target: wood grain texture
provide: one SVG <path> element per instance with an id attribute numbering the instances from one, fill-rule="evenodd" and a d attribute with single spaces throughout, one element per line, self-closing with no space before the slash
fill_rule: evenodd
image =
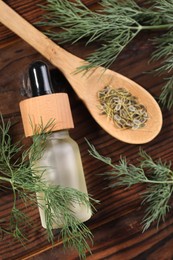
<path id="1" fill-rule="evenodd" d="M 34 128 L 38 129 L 38 126 L 42 125 L 43 129 L 46 128 L 47 122 L 49 122 L 50 118 L 56 119 L 52 128 L 51 126 L 51 131 L 56 131 L 64 129 L 69 129 L 74 128 L 74 126 L 72 116 L 68 95 L 65 93 L 53 93 L 55 94 L 41 96 L 27 99 L 20 102 L 20 108 L 22 119 L 25 135 L 26 137 L 33 136 L 33 126 L 31 127 L 30 121 L 34 122 Z M 50 128 L 46 130 L 50 132 Z"/>
<path id="2" fill-rule="evenodd" d="M 91 157 L 87 152 L 88 147 L 84 139 L 85 136 L 97 149 L 102 154 L 111 158 L 115 163 L 119 160 L 120 154 L 126 156 L 130 162 L 135 163 L 138 157 L 137 154 L 140 146 L 127 144 L 119 141 L 107 134 L 93 119 L 84 105 L 61 74 L 51 65 L 51 64 L 47 63 L 55 77 L 55 89 L 62 88 L 66 88 L 69 95 L 75 127 L 71 132 L 71 136 L 78 142 L 80 149 L 89 193 L 102 202 L 97 206 L 97 213 L 86 223 L 93 233 L 94 237 L 94 244 L 91 248 L 94 255 L 87 254 L 87 259 L 95 260 L 99 259 L 122 260 L 130 259 L 169 260 L 173 259 L 173 251 L 172 247 L 173 239 L 173 223 L 172 212 L 168 213 L 165 223 L 161 224 L 159 229 L 156 229 L 154 224 L 147 232 L 142 233 L 141 221 L 143 217 L 145 208 L 141 205 L 141 199 L 140 194 L 145 190 L 145 186 L 141 185 L 137 185 L 129 189 L 120 188 L 116 190 L 106 189 L 108 182 L 100 173 L 110 170 L 107 166 Z M 30 63 L 38 59 L 45 60 L 42 56 L 12 33 L 5 28 L 4 26 L 0 25 L 0 110 L 6 120 L 9 119 L 16 124 L 12 128 L 10 133 L 14 142 L 21 139 L 24 135 L 19 108 L 19 102 L 25 98 L 21 96 L 21 90 L 24 76 Z M 39 218 L 38 210 L 31 207 L 25 208 L 23 204 L 19 200 L 19 207 L 23 209 L 29 215 L 33 221 L 33 227 L 24 227 L 29 239 L 24 247 L 18 242 L 12 240 L 10 236 L 5 236 L 0 243 L 0 259 L 5 260 L 16 260 L 23 259 L 42 260 L 46 259 L 57 260 L 73 260 L 78 259 L 78 255 L 74 250 L 70 251 L 64 251 L 61 241 L 58 241 L 58 231 L 55 231 L 55 244 L 53 248 L 48 242 L 45 231 L 41 226 Z M 158 64 L 148 63 L 149 58 L 152 51 L 152 46 L 147 40 L 150 35 L 146 33 L 139 36 L 123 53 L 112 66 L 111 69 L 115 70 L 144 86 L 153 96 L 157 97 L 160 93 L 164 78 L 143 72 L 150 71 L 158 66 Z M 163 110 L 163 126 L 159 135 L 152 141 L 145 145 L 141 145 L 153 158 L 157 159 L 160 157 L 164 160 L 173 161 L 173 120 L 172 111 Z M 27 19 L 30 23 L 39 20 L 41 12 L 36 3 L 44 3 L 44 1 L 30 1 L 9 0 L 5 1 Z M 0 192 L 1 197 L 0 208 L 2 209 L 0 219 L 7 222 L 12 204 L 12 194 Z M 86 57 L 88 53 L 94 46 L 86 49 L 82 42 L 75 45 L 64 45 L 63 47 L 72 53 L 82 58 Z M 94 8 L 94 3 L 99 1 L 82 1 Z M 30 139 L 24 139 L 24 145 L 30 145 Z"/>

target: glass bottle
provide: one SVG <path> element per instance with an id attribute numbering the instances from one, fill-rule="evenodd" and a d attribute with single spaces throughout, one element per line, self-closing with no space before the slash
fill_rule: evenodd
<path id="1" fill-rule="evenodd" d="M 78 190 L 87 194 L 87 188 L 85 180 L 81 158 L 79 148 L 77 143 L 69 136 L 68 125 L 72 124 L 66 122 L 68 117 L 72 120 L 70 115 L 67 116 L 67 113 L 63 114 L 64 110 L 64 107 L 61 106 L 59 110 L 61 110 L 59 115 L 60 119 L 57 129 L 59 131 L 54 131 L 48 135 L 46 142 L 44 145 L 45 148 L 42 155 L 40 159 L 35 163 L 34 168 L 44 168 L 42 177 L 44 181 L 50 185 L 59 185 L 63 187 L 70 187 Z M 31 109 L 34 113 L 33 103 L 37 101 L 37 97 L 41 95 L 38 99 L 46 95 L 50 97 L 53 93 L 53 89 L 51 83 L 49 73 L 46 64 L 40 61 L 38 61 L 31 65 L 29 72 L 29 76 L 32 90 L 34 98 L 28 99 L 32 101 L 32 105 L 27 109 L 27 104 L 23 104 L 24 109 L 20 105 L 22 114 L 23 122 L 29 110 L 31 118 L 32 116 Z M 91 209 L 85 205 L 74 203 L 70 206 L 74 216 L 81 222 L 88 220 L 91 216 Z M 37 193 L 37 198 L 39 206 L 39 210 L 42 226 L 46 229 L 46 224 L 44 211 L 42 205 L 44 206 L 44 194 Z M 53 223 L 53 228 L 59 228 L 63 226 L 63 220 L 59 219 L 59 216 L 53 216 L 56 220 L 54 224 Z M 67 108 L 65 111 L 70 111 L 68 102 L 64 104 Z M 51 102 L 48 102 L 44 105 L 47 105 L 46 110 L 51 106 Z M 27 124 L 25 120 L 25 122 L 24 128 L 26 133 Z M 65 127 L 67 124 L 67 128 L 60 127 L 61 123 Z M 34 123 L 38 119 L 34 117 Z M 69 97 L 64 93 L 66 99 Z M 37 104 L 36 108 L 40 111 Z M 43 120 L 44 118 L 44 114 L 42 114 Z M 26 109 L 26 111 L 26 112 L 22 110 Z M 61 122 L 64 120 L 64 123 Z"/>
<path id="2" fill-rule="evenodd" d="M 68 130 L 63 130 L 52 133 L 48 138 L 45 145 L 45 149 L 42 158 L 36 163 L 35 167 L 45 167 L 46 165 L 46 170 L 43 175 L 44 181 L 50 184 L 55 185 L 60 185 L 64 187 L 69 187 L 74 188 L 83 192 L 87 194 L 87 189 L 83 170 L 79 148 L 77 144 L 69 135 Z M 74 215 L 78 218 L 81 223 L 87 220 L 91 217 L 91 211 L 87 206 L 76 204 L 71 205 L 71 209 Z M 43 228 L 46 227 L 44 213 L 41 207 L 39 209 Z M 42 203 L 42 196 L 40 199 L 40 203 Z M 59 228 L 62 224 L 60 219 L 60 221 Z M 37 195 L 38 198 L 41 195 Z"/>

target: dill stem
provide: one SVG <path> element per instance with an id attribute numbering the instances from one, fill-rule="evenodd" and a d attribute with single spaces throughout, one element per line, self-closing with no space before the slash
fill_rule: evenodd
<path id="1" fill-rule="evenodd" d="M 166 181 L 168 180 L 164 181 L 159 181 L 146 179 L 141 181 L 145 182 L 143 183 L 147 183 L 160 184 L 173 184 L 173 181 Z"/>
<path id="2" fill-rule="evenodd" d="M 0 176 L 0 181 L 4 181 L 10 183 L 12 188 L 14 199 L 13 206 L 13 210 L 15 208 L 16 204 L 16 193 L 12 178 L 9 178 Z"/>
<path id="3" fill-rule="evenodd" d="M 173 27 L 173 24 L 171 23 L 167 24 L 153 25 L 143 25 L 139 24 L 138 26 L 127 27 L 129 26 L 126 27 L 132 30 L 136 30 L 138 32 L 136 33 L 137 35 L 140 31 L 145 30 L 159 30 L 159 29 L 161 30 L 168 29 L 172 27 Z"/>
<path id="4" fill-rule="evenodd" d="M 0 176 L 0 180 L 7 182 L 12 183 L 11 178 L 4 177 Z"/>
<path id="5" fill-rule="evenodd" d="M 160 25 L 155 25 L 141 26 L 141 29 L 144 30 L 151 30 L 164 29 L 168 29 L 172 27 L 173 27 L 173 24 L 162 24 Z"/>

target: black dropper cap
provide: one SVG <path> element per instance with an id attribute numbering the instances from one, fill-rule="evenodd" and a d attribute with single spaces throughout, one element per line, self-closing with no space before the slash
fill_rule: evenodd
<path id="1" fill-rule="evenodd" d="M 31 85 L 32 92 L 32 96 L 34 97 L 43 95 L 50 94 L 54 93 L 54 92 L 51 81 L 49 71 L 47 66 L 44 62 L 40 61 L 37 61 L 32 64 L 31 65 L 29 69 L 29 77 Z"/>

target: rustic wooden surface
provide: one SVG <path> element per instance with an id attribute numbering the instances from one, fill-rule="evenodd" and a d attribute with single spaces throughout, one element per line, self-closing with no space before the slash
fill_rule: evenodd
<path id="1" fill-rule="evenodd" d="M 93 255 L 87 254 L 87 259 L 97 260 L 98 259 L 124 259 L 151 259 L 149 260 L 161 259 L 166 260 L 173 259 L 173 220 L 171 211 L 164 224 L 163 222 L 157 230 L 154 224 L 147 232 L 142 233 L 141 221 L 145 210 L 141 203 L 140 193 L 146 189 L 142 184 L 129 189 L 119 188 L 117 190 L 105 189 L 109 181 L 99 174 L 109 170 L 104 164 L 89 156 L 84 136 L 93 144 L 101 154 L 112 158 L 113 162 L 118 162 L 120 155 L 126 156 L 133 163 L 139 157 L 137 155 L 140 145 L 132 145 L 121 142 L 113 138 L 97 125 L 81 101 L 80 101 L 62 75 L 48 63 L 51 70 L 55 73 L 57 81 L 57 85 L 55 89 L 64 87 L 68 90 L 75 125 L 75 129 L 71 131 L 71 136 L 79 143 L 89 193 L 96 199 L 101 201 L 94 216 L 86 223 L 91 230 L 94 236 L 94 246 L 91 245 Z M 23 135 L 23 129 L 19 109 L 19 102 L 24 98 L 21 94 L 21 89 L 24 75 L 30 63 L 38 59 L 44 60 L 41 55 L 3 26 L 0 24 L 0 111 L 3 115 L 5 119 L 9 119 L 16 123 L 11 130 L 11 135 L 14 142 L 21 139 Z M 0 243 L 0 259 L 6 260 L 21 259 L 31 259 L 36 260 L 51 259 L 70 260 L 78 259 L 78 254 L 74 251 L 64 251 L 61 241 L 56 240 L 53 249 L 50 243 L 48 243 L 45 231 L 41 226 L 37 209 L 29 207 L 24 211 L 33 219 L 33 228 L 26 227 L 26 232 L 29 238 L 24 247 L 18 242 L 12 240 L 10 236 L 5 236 Z M 157 97 L 160 93 L 163 82 L 162 77 L 155 76 L 151 73 L 144 73 L 157 67 L 158 64 L 148 63 L 149 58 L 153 47 L 147 39 L 151 36 L 147 33 L 140 35 L 123 53 L 110 68 L 134 80 L 138 83 L 146 88 L 153 96 Z M 151 142 L 141 146 L 155 159 L 160 157 L 164 160 L 173 160 L 173 140 L 172 136 L 173 128 L 173 123 L 172 116 L 173 110 L 169 111 L 165 109 L 163 113 L 164 120 L 162 129 L 159 135 Z M 39 21 L 42 12 L 37 5 L 39 3 L 45 4 L 44 0 L 31 1 L 9 0 L 5 1 L 30 22 Z M 0 219 L 7 222 L 12 204 L 12 195 L 9 193 L 0 192 L 1 199 L 0 203 L 1 213 Z M 88 53 L 94 46 L 87 50 L 81 42 L 74 46 L 68 45 L 62 46 L 69 51 L 83 58 L 85 58 Z M 85 0 L 84 2 L 93 9 L 98 1 Z M 28 140 L 25 140 L 26 144 L 30 144 Z M 58 233 L 54 235 L 58 238 Z M 21 203 L 20 208 L 24 207 Z"/>

